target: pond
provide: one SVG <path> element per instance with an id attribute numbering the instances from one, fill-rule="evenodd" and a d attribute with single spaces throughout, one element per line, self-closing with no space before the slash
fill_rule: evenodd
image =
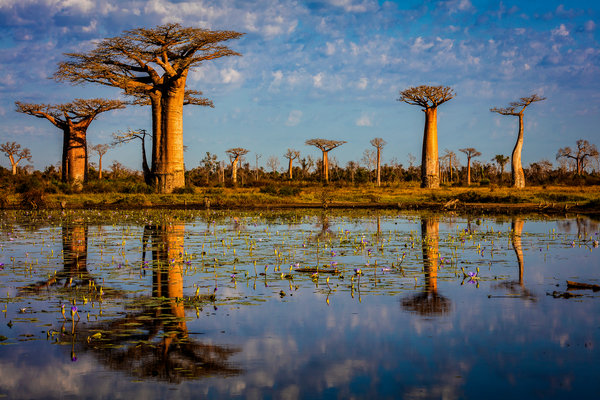
<path id="1" fill-rule="evenodd" d="M 13 399 L 50 398 L 361 398 L 595 398 L 600 388 L 600 291 L 567 288 L 567 280 L 600 285 L 599 222 L 585 217 L 496 216 L 472 217 L 450 214 L 312 210 L 247 212 L 221 211 L 5 211 L 0 214 L 0 395 Z"/>

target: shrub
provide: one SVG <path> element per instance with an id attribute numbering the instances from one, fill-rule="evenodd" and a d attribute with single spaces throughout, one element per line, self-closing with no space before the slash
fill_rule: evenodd
<path id="1" fill-rule="evenodd" d="M 260 188 L 259 192 L 262 193 L 271 195 L 276 196 L 278 193 L 278 191 L 274 184 L 269 184 L 265 186 L 261 188 Z"/>
<path id="2" fill-rule="evenodd" d="M 185 186 L 177 188 L 173 190 L 173 194 L 194 194 L 195 192 L 196 191 L 194 186 L 189 184 Z"/>
<path id="3" fill-rule="evenodd" d="M 45 194 L 43 189 L 31 189 L 27 191 L 22 193 L 21 194 L 21 206 L 25 208 L 29 208 L 34 209 L 41 208 L 45 206 Z"/>
<path id="4" fill-rule="evenodd" d="M 301 190 L 301 188 L 293 186 L 284 186 L 279 189 L 279 195 L 284 196 L 296 196 L 300 194 Z"/>

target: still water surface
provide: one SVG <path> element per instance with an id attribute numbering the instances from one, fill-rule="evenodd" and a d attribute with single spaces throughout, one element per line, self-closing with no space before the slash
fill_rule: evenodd
<path id="1" fill-rule="evenodd" d="M 251 213 L 190 211 L 186 212 L 21 212 L 0 213 L 0 395 L 13 398 L 323 398 L 595 398 L 600 390 L 600 293 L 589 290 L 567 291 L 566 280 L 600 284 L 599 224 L 586 218 L 546 219 L 535 216 L 469 218 L 455 215 L 308 211 Z"/>

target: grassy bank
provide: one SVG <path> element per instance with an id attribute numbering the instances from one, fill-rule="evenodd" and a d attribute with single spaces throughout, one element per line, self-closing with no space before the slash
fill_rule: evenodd
<path id="1" fill-rule="evenodd" d="M 584 212 L 600 212 L 600 186 L 578 187 L 531 187 L 521 190 L 506 188 L 490 187 L 423 189 L 416 187 L 355 187 L 309 186 L 266 190 L 257 188 L 197 188 L 182 194 L 134 194 L 112 193 L 91 194 L 87 193 L 73 194 L 46 194 L 41 197 L 28 198 L 20 195 L 9 195 L 5 197 L 2 206 L 6 208 L 64 208 L 68 209 L 91 208 L 129 209 L 134 208 L 204 208 L 208 205 L 212 208 L 274 208 L 297 207 L 350 207 L 416 209 L 437 209 L 510 212 L 528 211 L 555 212 L 573 211 Z"/>

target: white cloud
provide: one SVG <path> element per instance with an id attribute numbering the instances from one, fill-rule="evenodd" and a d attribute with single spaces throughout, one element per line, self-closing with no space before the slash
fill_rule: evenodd
<path id="1" fill-rule="evenodd" d="M 283 77 L 283 73 L 281 70 L 277 70 L 272 73 L 273 78 L 273 82 L 274 84 L 278 84 L 282 81 Z"/>
<path id="2" fill-rule="evenodd" d="M 447 9 L 447 10 L 450 15 L 455 13 L 469 11 L 474 8 L 470 0 L 448 0 L 440 3 L 443 7 Z"/>
<path id="3" fill-rule="evenodd" d="M 369 116 L 366 114 L 362 114 L 356 121 L 356 125 L 359 126 L 372 126 L 372 122 L 370 116 Z"/>
<path id="4" fill-rule="evenodd" d="M 326 47 L 325 54 L 329 56 L 330 56 L 334 54 L 336 50 L 335 44 L 330 42 L 328 42 L 326 43 Z"/>
<path id="5" fill-rule="evenodd" d="M 329 0 L 330 4 L 337 7 L 343 8 L 346 12 L 359 13 L 363 13 L 367 11 L 370 7 L 367 1 L 356 2 L 353 0 Z"/>
<path id="6" fill-rule="evenodd" d="M 563 36 L 561 37 L 569 36 L 569 32 L 564 24 L 559 24 L 561 25 L 553 30 L 552 31 L 552 35 L 555 36 Z"/>
<path id="7" fill-rule="evenodd" d="M 313 83 L 314 87 L 318 88 L 322 88 L 324 83 L 323 80 L 323 76 L 324 76 L 322 72 L 319 72 L 317 75 L 313 76 Z"/>
<path id="8" fill-rule="evenodd" d="M 299 124 L 303 115 L 303 112 L 299 110 L 291 110 L 289 114 L 287 120 L 285 124 L 288 126 L 295 126 Z"/>
<path id="9" fill-rule="evenodd" d="M 431 43 L 428 43 L 420 36 L 415 39 L 413 44 L 411 47 L 411 52 L 415 53 L 430 49 L 434 44 L 430 42 Z"/>
<path id="10" fill-rule="evenodd" d="M 228 68 L 228 69 L 221 70 L 220 74 L 221 74 L 223 84 L 224 83 L 235 83 L 241 80 L 243 78 L 242 77 L 241 73 L 236 70 L 232 68 Z"/>
<path id="11" fill-rule="evenodd" d="M 75 10 L 75 9 L 83 13 L 87 13 L 93 10 L 96 6 L 93 1 L 89 0 L 63 0 L 59 2 L 59 7 L 64 8 Z"/>
<path id="12" fill-rule="evenodd" d="M 595 30 L 596 26 L 595 22 L 592 20 L 590 20 L 586 22 L 584 26 L 586 31 L 591 32 Z"/>
<path id="13" fill-rule="evenodd" d="M 367 88 L 368 82 L 368 78 L 364 77 L 360 78 L 357 84 L 357 87 L 362 90 L 364 90 Z"/>
<path id="14" fill-rule="evenodd" d="M 97 23 L 97 21 L 95 20 L 91 20 L 89 25 L 87 26 L 82 27 L 82 31 L 87 33 L 96 31 Z"/>

